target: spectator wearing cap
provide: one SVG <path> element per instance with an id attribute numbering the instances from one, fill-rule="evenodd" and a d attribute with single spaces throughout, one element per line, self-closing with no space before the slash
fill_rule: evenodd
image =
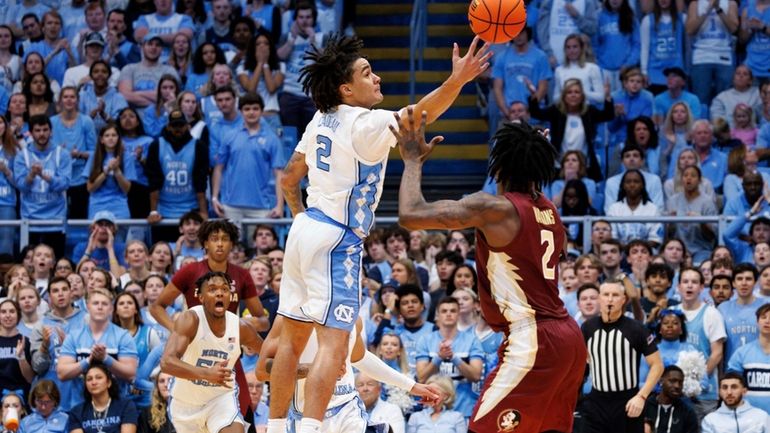
<path id="1" fill-rule="evenodd" d="M 277 218 L 283 215 L 284 201 L 282 191 L 280 187 L 285 161 L 282 150 L 282 144 L 271 128 L 261 126 L 260 120 L 262 115 L 263 101 L 259 94 L 251 93 L 239 98 L 239 107 L 243 121 L 243 125 L 226 135 L 220 144 L 212 179 L 212 200 L 214 209 L 218 216 L 238 221 L 245 218 Z"/>
<path id="2" fill-rule="evenodd" d="M 104 52 L 105 43 L 104 38 L 100 32 L 90 32 L 82 39 L 83 49 L 82 63 L 76 66 L 71 67 L 65 72 L 62 87 L 74 87 L 79 90 L 82 86 L 91 81 L 90 72 L 91 65 L 96 61 L 102 59 Z M 109 81 L 109 85 L 113 87 L 117 86 L 120 72 L 117 68 L 112 67 Z"/>
<path id="3" fill-rule="evenodd" d="M 75 55 L 70 43 L 66 38 L 61 37 L 62 23 L 61 15 L 57 12 L 52 10 L 45 13 L 42 18 L 44 39 L 42 41 L 31 44 L 28 52 L 25 53 L 25 61 L 27 55 L 32 52 L 38 52 L 44 59 L 45 67 L 45 71 L 49 79 L 61 83 L 67 68 L 73 66 L 77 63 Z"/>
<path id="4" fill-rule="evenodd" d="M 697 96 L 685 90 L 687 85 L 687 75 L 681 67 L 670 67 L 663 70 L 666 80 L 666 84 L 667 90 L 657 95 L 654 100 L 654 116 L 656 123 L 660 125 L 663 121 L 671 106 L 680 101 L 686 103 L 695 119 L 701 118 L 701 103 Z"/>
<path id="5" fill-rule="evenodd" d="M 174 12 L 174 2 L 171 0 L 153 0 L 156 12 L 140 16 L 134 24 L 134 39 L 138 42 L 142 42 L 149 38 L 159 38 L 163 46 L 162 60 L 165 60 L 169 54 L 171 45 L 178 34 L 185 34 L 192 41 L 195 29 L 192 19 L 188 16 Z"/>
<path id="6" fill-rule="evenodd" d="M 46 115 L 35 115 L 30 118 L 29 123 L 33 143 L 22 150 L 15 158 L 13 169 L 15 183 L 20 192 L 21 202 L 21 218 L 35 220 L 48 219 L 65 220 L 67 204 L 65 192 L 70 184 L 72 160 L 69 153 L 63 147 L 52 144 L 51 135 L 51 121 Z M 63 225 L 30 227 L 30 244 L 44 243 L 53 247 L 57 257 L 64 256 L 65 238 Z"/>
<path id="7" fill-rule="evenodd" d="M 89 237 L 87 242 L 81 242 L 76 245 L 73 251 L 72 258 L 79 263 L 89 260 L 93 261 L 98 268 L 109 269 L 112 267 L 113 261 L 118 264 L 125 267 L 124 256 L 125 258 L 125 244 L 121 242 L 115 242 L 114 238 L 118 230 L 116 222 L 117 218 L 113 213 L 107 210 L 97 212 L 94 216 L 92 224 L 89 227 Z"/>
<path id="8" fill-rule="evenodd" d="M 739 27 L 738 8 L 737 2 L 733 0 L 697 0 L 689 3 L 685 25 L 686 32 L 690 36 L 692 45 L 692 64 L 690 70 L 693 77 L 692 84 L 693 91 L 702 103 L 708 104 L 716 94 L 728 88 L 735 63 L 735 50 L 732 39 Z"/>
<path id="9" fill-rule="evenodd" d="M 99 33 L 102 37 L 102 42 L 107 35 L 106 17 L 103 2 L 95 1 L 89 1 L 84 9 L 85 19 L 85 28 L 79 29 L 78 33 L 71 38 L 72 44 L 77 50 L 78 59 L 83 60 L 85 56 L 84 49 L 84 43 L 87 36 L 92 33 Z"/>
<path id="10" fill-rule="evenodd" d="M 169 115 L 167 124 L 159 138 L 150 145 L 145 167 L 150 193 L 150 213 L 147 219 L 150 224 L 154 224 L 165 218 L 178 218 L 190 210 L 198 210 L 205 221 L 207 217 L 207 202 L 205 194 L 208 181 L 208 172 L 209 162 L 207 144 L 204 140 L 194 139 L 190 133 L 190 126 L 181 110 L 173 110 Z M 178 233 L 175 226 L 159 228 L 153 226 L 154 240 L 176 240 Z"/>
<path id="11" fill-rule="evenodd" d="M 639 170 L 644 177 L 646 189 L 650 199 L 659 209 L 663 209 L 664 205 L 664 198 L 662 184 L 659 176 L 644 170 L 645 162 L 645 152 L 637 143 L 628 143 L 623 148 L 620 155 L 623 168 L 622 172 L 607 179 L 604 192 L 605 199 L 604 206 L 604 212 L 607 213 L 611 205 L 617 201 L 620 188 L 621 180 L 625 171 L 633 169 Z"/>
<path id="12" fill-rule="evenodd" d="M 144 108 L 155 105 L 157 97 L 157 85 L 163 75 L 169 74 L 179 80 L 177 72 L 173 67 L 161 63 L 160 58 L 163 47 L 163 40 L 157 36 L 152 36 L 145 40 L 142 46 L 142 60 L 137 63 L 128 64 L 122 69 L 118 81 L 118 89 L 132 107 L 137 108 Z"/>

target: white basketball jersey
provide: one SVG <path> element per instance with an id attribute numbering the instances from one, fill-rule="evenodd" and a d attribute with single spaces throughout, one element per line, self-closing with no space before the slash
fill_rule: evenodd
<path id="1" fill-rule="evenodd" d="M 226 328 L 225 333 L 221 338 L 214 335 L 209 326 L 202 305 L 198 305 L 189 309 L 197 314 L 199 323 L 195 336 L 187 348 L 181 360 L 186 363 L 201 367 L 209 367 L 224 360 L 228 361 L 228 368 L 233 369 L 236 362 L 241 355 L 240 340 L 240 325 L 238 316 L 230 312 L 226 312 Z M 172 398 L 191 404 L 202 404 L 216 397 L 233 391 L 233 389 L 218 385 L 212 384 L 202 380 L 190 380 L 173 377 L 170 392 Z"/>
<path id="2" fill-rule="evenodd" d="M 350 354 L 355 344 L 356 338 L 356 330 L 350 331 L 348 350 L 348 355 L 345 362 L 346 369 L 344 376 L 337 380 L 332 396 L 327 407 L 327 409 L 336 407 L 350 401 L 358 395 L 356 389 L 354 376 L 350 361 Z M 318 349 L 318 344 L 317 335 L 314 329 L 304 350 L 300 356 L 299 362 L 310 364 L 314 362 Z M 302 413 L 304 406 L 304 393 L 305 379 L 298 379 L 296 385 L 293 404 L 295 410 Z"/>
<path id="3" fill-rule="evenodd" d="M 381 195 L 388 155 L 391 148 L 396 145 L 396 139 L 388 128 L 389 123 L 395 125 L 393 112 L 385 110 L 371 110 L 342 104 L 329 113 L 316 112 L 296 148 L 297 152 L 305 154 L 309 181 L 307 202 L 309 207 L 317 208 L 330 218 L 350 228 L 360 237 L 366 237 L 374 221 L 374 213 Z M 354 147 L 353 139 L 364 142 L 355 144 L 360 148 L 371 149 L 375 155 L 368 159 L 358 153 Z"/>

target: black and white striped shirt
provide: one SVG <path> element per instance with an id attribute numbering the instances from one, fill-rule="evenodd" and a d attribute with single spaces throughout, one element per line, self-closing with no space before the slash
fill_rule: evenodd
<path id="1" fill-rule="evenodd" d="M 654 353 L 658 350 L 653 337 L 644 325 L 623 315 L 618 321 L 611 323 L 604 323 L 600 317 L 593 318 L 585 322 L 581 328 L 587 347 L 590 359 L 590 367 L 593 389 L 604 392 L 626 391 L 638 388 L 640 358 Z"/>

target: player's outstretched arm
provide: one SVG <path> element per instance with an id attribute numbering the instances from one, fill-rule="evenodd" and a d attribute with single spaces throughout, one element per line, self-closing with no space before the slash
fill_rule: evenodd
<path id="1" fill-rule="evenodd" d="M 515 209 L 508 200 L 482 192 L 475 193 L 458 200 L 440 200 L 429 204 L 424 198 L 421 188 L 422 164 L 432 149 L 442 138 L 436 137 L 426 144 L 424 133 L 427 116 L 423 111 L 419 126 L 415 125 L 413 109 L 408 107 L 406 122 L 396 114 L 400 128 L 398 132 L 390 125 L 391 131 L 397 138 L 401 155 L 405 165 L 400 185 L 399 198 L 399 224 L 410 230 L 425 229 L 458 229 L 477 227 L 486 232 L 485 228 L 498 223 L 506 219 L 515 218 L 515 222 L 518 227 L 518 219 Z"/>
<path id="2" fill-rule="evenodd" d="M 302 201 L 301 186 L 301 182 L 308 172 L 308 168 L 305 162 L 305 155 L 295 151 L 283 171 L 283 175 L 280 181 L 281 189 L 282 189 L 285 201 L 291 210 L 293 217 L 306 210 Z"/>
<path id="3" fill-rule="evenodd" d="M 227 367 L 227 360 L 212 366 L 202 367 L 190 365 L 181 359 L 195 335 L 198 327 L 198 317 L 194 312 L 188 311 L 180 315 L 174 324 L 174 329 L 168 341 L 160 363 L 161 371 L 176 377 L 189 380 L 204 380 L 210 383 L 231 387 L 232 379 L 232 370 Z"/>
<path id="4" fill-rule="evenodd" d="M 459 47 L 455 42 L 453 47 L 452 60 L 452 73 L 442 85 L 421 99 L 415 106 L 416 112 L 428 111 L 427 123 L 432 123 L 452 105 L 464 85 L 474 79 L 489 67 L 489 60 L 493 54 L 489 50 L 489 44 L 484 44 L 481 48 L 477 49 L 480 39 L 475 37 L 465 55 L 461 57 Z M 401 114 L 405 115 L 405 110 L 401 109 Z"/>
<path id="5" fill-rule="evenodd" d="M 379 357 L 367 350 L 360 335 L 362 323 L 359 318 L 356 331 L 357 333 L 356 341 L 350 356 L 352 365 L 374 379 L 389 385 L 397 387 L 415 396 L 421 397 L 421 402 L 425 404 L 431 404 L 440 398 L 440 388 L 434 385 L 426 385 L 417 383 L 411 378 L 393 369 L 382 361 Z"/>
<path id="6" fill-rule="evenodd" d="M 177 298 L 177 297 L 183 293 L 170 281 L 164 288 L 158 298 L 148 308 L 149 312 L 158 323 L 170 331 L 174 331 L 174 322 L 171 318 L 166 309 L 168 306 L 172 305 Z"/>

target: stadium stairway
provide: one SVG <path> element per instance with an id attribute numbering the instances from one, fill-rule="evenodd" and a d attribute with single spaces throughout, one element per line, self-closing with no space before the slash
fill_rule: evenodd
<path id="1" fill-rule="evenodd" d="M 474 83 L 469 83 L 463 89 L 455 104 L 437 121 L 428 127 L 428 136 L 443 135 L 446 139 L 434 151 L 424 170 L 423 189 L 427 199 L 458 198 L 464 194 L 481 188 L 485 178 L 488 150 L 488 126 L 477 106 L 477 91 Z M 386 4 L 378 0 L 357 0 L 355 33 L 364 40 L 365 52 L 375 71 L 382 79 L 381 89 L 386 98 L 377 108 L 397 110 L 409 104 L 409 24 L 414 0 L 392 0 Z M 428 4 L 428 38 L 424 54 L 423 70 L 416 73 L 416 95 L 418 99 L 438 86 L 448 77 L 451 70 L 452 43 L 457 42 L 464 53 L 473 37 L 467 22 L 467 0 L 435 0 Z M 396 215 L 398 187 L 403 166 L 397 151 L 393 150 L 378 215 Z"/>

